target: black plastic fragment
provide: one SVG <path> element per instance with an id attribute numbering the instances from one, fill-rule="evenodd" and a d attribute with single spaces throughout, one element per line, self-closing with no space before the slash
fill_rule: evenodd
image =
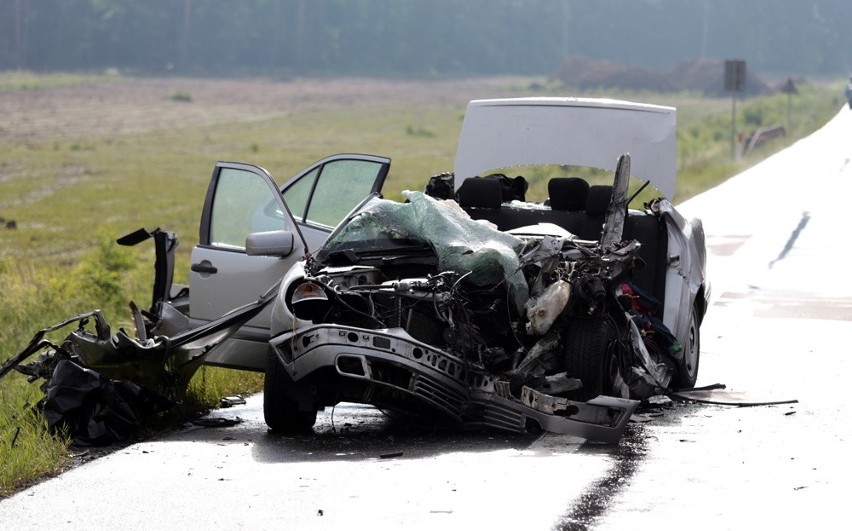
<path id="1" fill-rule="evenodd" d="M 132 382 L 112 380 L 93 370 L 84 368 L 68 360 L 61 360 L 57 364 L 52 377 L 48 383 L 42 410 L 48 422 L 48 427 L 52 432 L 63 431 L 73 438 L 75 444 L 88 445 L 104 445 L 124 440 L 133 433 L 154 414 L 168 409 L 174 405 L 171 401 Z"/>

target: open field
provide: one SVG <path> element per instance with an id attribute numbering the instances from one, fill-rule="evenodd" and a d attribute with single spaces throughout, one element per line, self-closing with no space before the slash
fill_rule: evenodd
<path id="1" fill-rule="evenodd" d="M 217 160 L 238 160 L 262 165 L 281 181 L 314 160 L 335 152 L 364 152 L 389 156 L 394 160 L 386 194 L 391 197 L 406 187 L 421 189 L 429 175 L 451 169 L 457 135 L 466 101 L 478 97 L 501 97 L 564 94 L 557 89 L 530 89 L 531 80 L 513 78 L 433 82 L 412 82 L 363 80 L 301 80 L 289 82 L 191 79 L 83 78 L 56 84 L 38 77 L 22 86 L 0 77 L 0 207 L 0 216 L 16 222 L 18 231 L 0 231 L 0 257 L 25 261 L 40 256 L 66 263 L 78 259 L 80 250 L 93 246 L 95 227 L 115 235 L 143 226 L 162 226 L 178 232 L 186 250 L 191 247 L 210 170 Z M 730 101 L 681 95 L 616 94 L 624 98 L 676 106 L 679 110 L 681 201 L 737 170 L 727 159 Z M 802 130 L 813 130 L 826 120 L 826 109 L 796 109 Z M 707 170 L 714 165 L 722 169 L 706 177 Z M 708 116 L 718 122 L 707 126 Z"/>
<path id="2" fill-rule="evenodd" d="M 532 89 L 533 79 L 509 78 L 421 82 L 350 79 L 291 81 L 127 78 L 119 76 L 40 76 L 0 73 L 0 232 L 0 361 L 20 351 L 35 331 L 71 315 L 101 307 L 115 326 L 128 324 L 127 300 L 148 304 L 154 253 L 145 245 L 132 249 L 117 248 L 111 241 L 140 227 L 174 230 L 181 240 L 174 281 L 186 283 L 190 250 L 196 242 L 201 206 L 211 171 L 217 159 L 250 162 L 266 167 L 280 182 L 313 161 L 336 152 L 363 152 L 392 157 L 393 164 L 384 195 L 395 199 L 404 188 L 421 189 L 430 175 L 451 170 L 462 115 L 467 101 L 476 98 L 557 95 L 573 95 L 547 85 Z M 679 110 L 679 201 L 702 191 L 822 125 L 840 107 L 838 87 L 804 86 L 792 101 L 789 134 L 754 152 L 738 165 L 731 162 L 729 150 L 730 100 L 707 99 L 692 95 L 609 94 L 605 96 L 676 106 Z M 0 385 L 0 495 L 62 466 L 65 442 L 44 436 L 42 424 L 22 412 L 42 394 L 17 374 L 10 374 Z M 739 104 L 738 123 L 748 130 L 786 120 L 787 97 L 775 96 Z M 234 373 L 216 377 L 208 370 L 200 396 L 202 403 L 258 385 L 256 376 L 249 375 L 233 385 Z M 13 219 L 15 228 L 4 228 Z M 51 458 L 36 462 L 44 454 Z"/>
<path id="3" fill-rule="evenodd" d="M 0 137 L 31 140 L 76 137 L 83 138 L 107 138 L 115 135 L 178 128 L 195 128 L 217 124 L 249 122 L 318 111 L 377 106 L 405 106 L 416 108 L 426 105 L 464 103 L 473 98 L 495 93 L 507 94 L 508 79 L 494 79 L 446 82 L 412 82 L 359 79 L 327 80 L 301 80 L 286 82 L 255 80 L 221 80 L 178 78 L 133 78 L 113 77 L 72 79 L 56 86 L 45 80 L 40 87 L 38 79 L 28 84 L 4 82 L 0 73 L 0 111 L 4 117 Z"/>

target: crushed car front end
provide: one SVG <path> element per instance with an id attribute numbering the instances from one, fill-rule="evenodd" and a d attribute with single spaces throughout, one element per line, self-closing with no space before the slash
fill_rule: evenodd
<path id="1" fill-rule="evenodd" d="M 404 204 L 375 198 L 336 229 L 323 247 L 287 273 L 273 311 L 264 400 L 266 421 L 274 431 L 312 427 L 319 409 L 346 400 L 443 420 L 470 427 L 482 426 L 518 431 L 540 428 L 615 443 L 639 399 L 696 384 L 699 354 L 699 324 L 706 308 L 703 231 L 700 222 L 684 220 L 666 199 L 675 192 L 675 109 L 617 101 L 568 98 L 528 98 L 507 100 L 474 100 L 467 107 L 453 173 L 434 176 L 424 193 L 407 192 Z M 582 177 L 549 176 L 547 202 L 527 202 L 524 177 L 508 178 L 501 169 L 538 165 L 577 166 L 615 172 L 612 185 L 591 185 Z M 649 183 L 664 195 L 636 211 L 628 206 Z M 628 194 L 631 176 L 645 182 Z"/>
<path id="2" fill-rule="evenodd" d="M 515 431 L 544 429 L 609 442 L 617 441 L 638 402 L 629 398 L 629 393 L 595 388 L 601 382 L 585 383 L 566 372 L 573 354 L 563 331 L 570 321 L 612 321 L 612 341 L 630 331 L 613 287 L 619 276 L 632 267 L 638 245 L 629 242 L 602 253 L 597 242 L 576 241 L 568 234 L 510 235 L 473 220 L 449 204 L 412 192 L 405 204 L 376 199 L 327 243 L 317 255 L 301 263 L 284 278 L 273 311 L 273 327 L 266 390 L 279 399 L 266 401 L 266 418 L 271 428 L 287 431 L 306 427 L 317 410 L 343 401 L 356 402 L 470 428 L 484 427 Z"/>
<path id="3" fill-rule="evenodd" d="M 371 404 L 377 407 L 468 428 L 484 427 L 518 432 L 544 430 L 575 435 L 606 442 L 617 442 L 626 424 L 638 403 L 631 400 L 602 396 L 585 403 L 552 396 L 527 386 L 522 387 L 517 397 L 512 392 L 509 383 L 490 374 L 481 364 L 460 358 L 416 340 L 400 328 L 369 330 L 341 325 L 324 324 L 311 326 L 276 337 L 270 344 L 293 380 L 303 390 L 297 395 L 310 409 L 345 401 Z"/>

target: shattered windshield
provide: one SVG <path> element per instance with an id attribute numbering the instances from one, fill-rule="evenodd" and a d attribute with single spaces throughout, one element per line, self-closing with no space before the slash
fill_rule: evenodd
<path id="1" fill-rule="evenodd" d="M 336 252 L 354 252 L 399 249 L 400 245 L 428 244 L 437 256 L 439 269 L 452 271 L 465 276 L 465 280 L 481 287 L 506 282 L 513 299 L 520 308 L 528 297 L 528 287 L 521 272 L 518 255 L 524 244 L 520 239 L 473 220 L 452 201 L 439 201 L 419 192 L 403 192 L 408 201 L 404 203 L 381 199 L 370 201 L 364 209 L 336 234 L 331 237 L 318 255 L 320 259 Z"/>

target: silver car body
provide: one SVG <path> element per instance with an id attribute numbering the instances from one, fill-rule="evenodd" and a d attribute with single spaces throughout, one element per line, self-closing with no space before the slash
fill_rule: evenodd
<path id="1" fill-rule="evenodd" d="M 291 415 L 304 415 L 335 400 L 315 391 L 324 380 L 337 382 L 362 380 L 364 386 L 348 397 L 393 408 L 393 400 L 422 403 L 470 426 L 481 425 L 521 431 L 531 419 L 545 429 L 616 441 L 625 417 L 636 405 L 620 398 L 602 405 L 592 401 L 559 403 L 560 399 L 524 386 L 522 395 L 508 393 L 506 382 L 477 366 L 464 365 L 466 359 L 411 336 L 400 323 L 400 328 L 368 328 L 296 318 L 291 303 L 294 289 L 310 274 L 300 262 L 285 276 L 273 309 L 270 363 L 292 389 L 313 388 L 311 397 L 296 391 L 283 399 L 292 401 Z M 465 180 L 498 168 L 546 164 L 593 166 L 616 171 L 615 190 L 620 189 L 621 204 L 613 193 L 610 211 L 618 213 L 626 208 L 626 182 L 633 169 L 663 193 L 675 193 L 675 109 L 608 100 L 588 100 L 568 98 L 533 98 L 509 100 L 479 100 L 470 102 L 460 137 L 455 169 L 455 186 L 457 191 Z M 697 370 L 697 328 L 706 308 L 707 287 L 704 277 L 704 240 L 700 221 L 683 219 L 667 199 L 656 201 L 653 212 L 635 212 L 639 217 L 660 219 L 665 225 L 667 247 L 665 259 L 654 264 L 665 269 L 664 323 L 687 348 L 683 364 L 691 364 L 692 382 Z M 410 289 L 423 279 L 400 278 L 398 283 L 378 280 L 377 270 L 358 266 L 315 268 L 329 290 L 358 290 L 375 283 L 375 292 Z M 423 219 L 395 218 L 400 234 L 420 234 L 442 256 L 442 244 L 453 250 L 457 245 L 452 231 L 472 231 L 471 225 L 450 223 L 445 227 L 440 221 L 453 212 L 446 211 L 426 223 Z M 600 243 L 605 247 L 621 241 L 622 215 L 608 216 Z M 547 224 L 517 228 L 510 232 L 520 235 L 560 235 L 564 230 Z M 374 202 L 365 208 L 383 217 L 397 209 Z M 274 404 L 267 404 L 267 420 L 272 427 L 281 418 Z M 474 383 L 458 380 L 462 365 L 468 375 L 480 371 Z M 444 206 L 433 204 L 429 207 L 411 207 L 421 215 Z M 619 228 L 607 239 L 607 225 L 612 225 L 618 219 Z M 573 416 L 554 413 L 567 408 L 580 408 Z M 634 335 L 637 350 L 644 350 L 637 330 Z M 394 382 L 393 366 L 406 376 Z M 409 201 L 425 204 L 423 198 L 408 194 Z M 493 248 L 498 235 L 494 233 L 486 247 Z M 464 271 L 465 267 L 455 267 L 456 274 Z M 470 407 L 481 412 L 470 416 Z M 607 418 L 605 411 L 619 413 Z"/>

